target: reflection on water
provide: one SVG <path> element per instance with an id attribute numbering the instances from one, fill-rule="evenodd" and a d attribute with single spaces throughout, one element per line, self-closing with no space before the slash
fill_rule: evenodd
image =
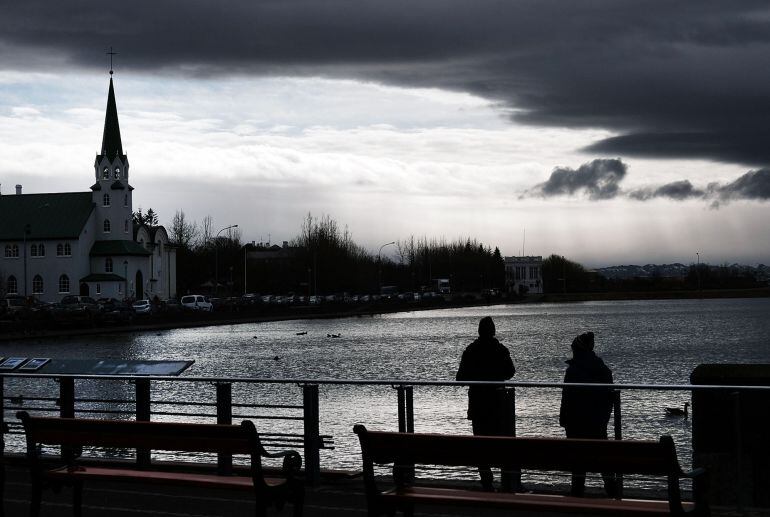
<path id="1" fill-rule="evenodd" d="M 499 306 L 440 310 L 327 320 L 300 320 L 49 340 L 0 345 L 0 356 L 21 355 L 31 357 L 195 360 L 184 376 L 222 376 L 285 379 L 453 380 L 463 348 L 474 338 L 479 318 L 489 314 L 495 319 L 499 339 L 511 349 L 517 371 L 514 380 L 561 381 L 574 335 L 591 329 L 596 335 L 596 351 L 613 370 L 616 383 L 687 384 L 691 372 L 699 363 L 770 362 L 770 349 L 767 345 L 770 305 L 769 299 L 721 300 L 629 301 Z M 327 386 L 321 388 L 321 433 L 334 435 L 336 450 L 322 452 L 323 467 L 360 468 L 360 459 L 352 425 L 360 422 L 372 429 L 396 429 L 396 392 L 389 387 Z M 623 437 L 655 439 L 662 434 L 674 435 L 683 463 L 689 463 L 690 421 L 665 417 L 664 406 L 681 406 L 689 399 L 689 392 L 623 392 Z M 415 387 L 415 429 L 419 432 L 471 432 L 465 417 L 466 396 L 463 388 Z M 558 424 L 559 391 L 552 389 L 517 389 L 517 427 L 519 435 L 564 435 Z M 293 385 L 269 386 L 234 385 L 233 394 L 236 402 L 301 404 L 301 389 Z M 154 386 L 153 399 L 215 401 L 214 386 L 183 383 L 161 383 Z M 114 400 L 131 399 L 133 387 L 127 384 L 82 388 Z M 301 432 L 300 423 L 260 420 L 257 427 Z M 7 397 L 18 390 L 40 394 L 51 391 L 50 383 L 21 387 L 9 382 Z"/>

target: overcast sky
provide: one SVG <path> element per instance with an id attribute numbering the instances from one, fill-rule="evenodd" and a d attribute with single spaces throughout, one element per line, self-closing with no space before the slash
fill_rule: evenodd
<path id="1" fill-rule="evenodd" d="M 22 183 L 25 193 L 86 190 L 93 182 L 93 159 L 100 146 L 108 82 L 108 47 L 114 47 L 115 85 L 124 149 L 128 153 L 135 208 L 154 208 L 167 225 L 177 209 L 196 221 L 211 214 L 215 229 L 239 223 L 245 240 L 287 240 L 297 235 L 304 214 L 329 215 L 350 229 L 355 240 L 375 251 L 382 243 L 410 237 L 474 237 L 508 255 L 558 253 L 591 266 L 695 261 L 697 251 L 706 262 L 770 263 L 770 66 L 770 6 L 765 2 L 663 1 L 433 0 L 407 1 L 331 0 L 130 1 L 124 2 L 0 0 L 0 182 L 3 196 Z"/>

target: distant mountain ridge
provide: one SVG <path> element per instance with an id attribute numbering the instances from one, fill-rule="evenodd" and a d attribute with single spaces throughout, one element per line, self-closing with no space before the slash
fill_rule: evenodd
<path id="1" fill-rule="evenodd" d="M 648 278 L 656 276 L 663 278 L 682 278 L 686 277 L 692 265 L 687 265 L 679 263 L 669 264 L 621 265 L 596 268 L 595 271 L 606 278 L 615 279 Z M 758 280 L 770 280 L 770 266 L 762 264 L 755 266 L 748 266 L 735 263 L 727 266 L 722 265 L 718 266 L 708 265 L 709 268 L 714 269 L 726 267 L 737 273 L 748 273 L 754 276 Z"/>

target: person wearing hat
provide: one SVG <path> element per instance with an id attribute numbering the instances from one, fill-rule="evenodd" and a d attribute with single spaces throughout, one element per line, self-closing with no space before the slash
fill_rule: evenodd
<path id="1" fill-rule="evenodd" d="M 509 350 L 495 338 L 496 329 L 492 318 L 488 316 L 480 320 L 478 328 L 479 337 L 464 350 L 456 377 L 456 381 L 504 381 L 510 379 L 516 371 Z M 471 420 L 474 435 L 513 435 L 513 418 L 506 410 L 505 389 L 497 386 L 470 386 L 468 392 L 468 407 L 467 418 Z M 493 490 L 493 476 L 490 466 L 479 466 L 482 487 L 486 490 Z M 511 480 L 507 476 L 503 478 L 504 487 L 509 489 Z"/>
<path id="2" fill-rule="evenodd" d="M 607 428 L 613 405 L 612 390 L 608 388 L 563 387 L 559 419 L 559 425 L 565 428 L 567 438 L 608 439 Z M 564 378 L 564 383 L 590 383 L 613 384 L 612 373 L 601 358 L 594 353 L 594 332 L 586 332 L 576 337 L 571 344 L 573 358 L 567 361 L 568 366 Z M 571 496 L 583 496 L 585 488 L 585 472 L 572 472 Z M 614 497 L 618 490 L 614 474 L 602 473 L 605 489 L 609 496 Z"/>

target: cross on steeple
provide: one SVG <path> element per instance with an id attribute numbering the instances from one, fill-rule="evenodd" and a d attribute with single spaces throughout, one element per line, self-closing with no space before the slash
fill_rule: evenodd
<path id="1" fill-rule="evenodd" d="M 113 56 L 117 54 L 113 51 L 113 47 L 111 45 L 109 52 L 105 53 L 110 56 L 110 67 L 109 74 L 113 76 Z"/>

